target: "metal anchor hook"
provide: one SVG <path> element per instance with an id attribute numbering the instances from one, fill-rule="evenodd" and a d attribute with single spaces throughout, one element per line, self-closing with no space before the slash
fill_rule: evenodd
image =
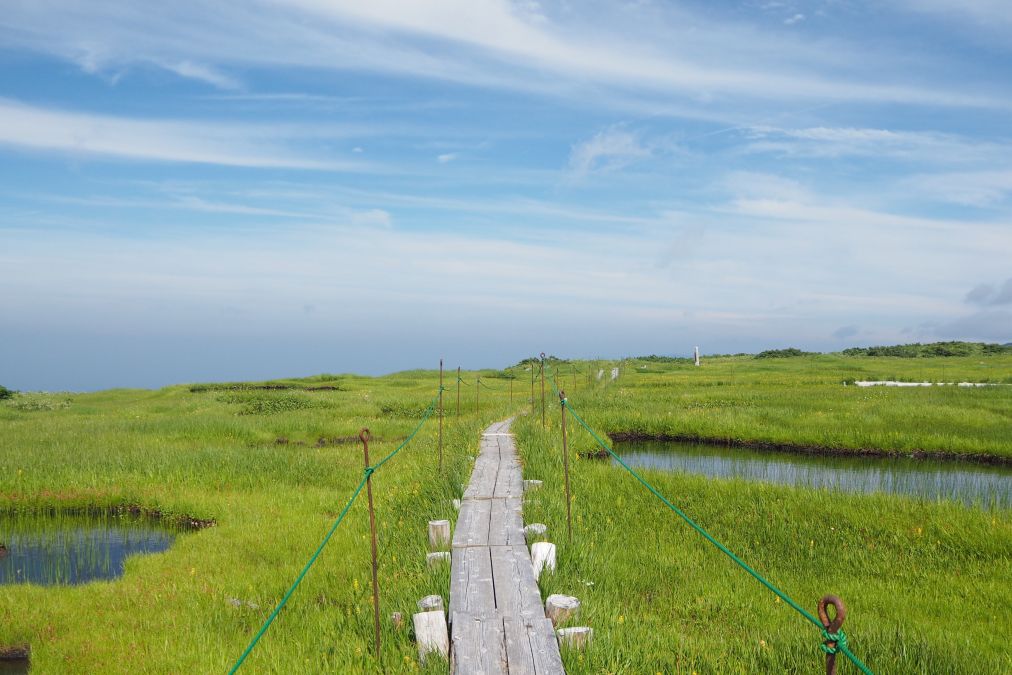
<path id="1" fill-rule="evenodd" d="M 846 617 L 846 608 L 842 600 L 836 595 L 826 595 L 818 603 L 818 615 L 826 634 L 836 635 L 840 629 Z M 823 647 L 826 652 L 826 675 L 836 675 L 836 654 L 841 643 L 834 640 L 827 640 Z M 830 605 L 835 609 L 834 617 L 830 619 L 827 609 Z"/>
<path id="2" fill-rule="evenodd" d="M 369 429 L 364 427 L 360 430 L 359 437 L 362 442 L 367 444 L 371 437 L 371 433 Z"/>

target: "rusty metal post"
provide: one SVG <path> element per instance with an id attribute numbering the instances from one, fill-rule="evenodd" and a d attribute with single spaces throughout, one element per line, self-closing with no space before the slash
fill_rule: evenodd
<path id="1" fill-rule="evenodd" d="M 457 382 L 456 387 L 457 391 L 456 404 L 456 415 L 458 419 L 460 415 L 460 387 L 461 381 L 460 372 L 460 368 L 458 365 L 457 372 Z"/>
<path id="2" fill-rule="evenodd" d="M 567 401 L 564 389 L 559 393 L 561 413 L 563 449 L 565 480 L 565 490 L 567 513 L 567 524 L 568 542 L 572 544 L 572 529 L 571 506 L 569 466 L 568 439 L 566 416 Z"/>
<path id="3" fill-rule="evenodd" d="M 378 582 L 378 558 L 373 496 L 371 482 L 372 473 L 369 458 L 368 442 L 371 436 L 368 428 L 362 428 L 359 436 L 363 446 L 364 462 L 367 475 L 367 493 L 370 521 L 371 543 L 374 622 L 374 627 L 376 658 L 379 659 L 381 646 L 380 625 L 379 591 Z"/>
<path id="4" fill-rule="evenodd" d="M 546 421 L 545 389 L 545 374 L 544 370 L 545 356 L 545 352 L 540 352 L 541 366 L 541 407 L 543 428 L 547 428 Z"/>
<path id="5" fill-rule="evenodd" d="M 443 379 L 443 359 L 441 358 L 439 362 L 439 434 L 438 438 L 439 458 L 439 470 L 441 474 L 443 463 Z"/>
<path id="6" fill-rule="evenodd" d="M 475 409 L 476 415 L 479 414 L 480 409 L 479 407 L 480 385 L 480 376 L 476 376 L 475 391 Z"/>
<path id="7" fill-rule="evenodd" d="M 834 595 L 825 595 L 818 604 L 818 615 L 827 634 L 835 635 L 840 629 L 846 617 L 846 608 L 842 600 Z M 823 647 L 826 654 L 826 675 L 836 675 L 837 671 L 836 665 L 837 641 L 827 640 Z M 835 616 L 830 620 L 827 609 L 830 604 L 835 608 Z"/>
<path id="8" fill-rule="evenodd" d="M 513 404 L 513 385 L 514 375 L 512 371 L 510 371 L 509 374 L 510 375 L 509 380 L 509 399 L 511 408 Z"/>

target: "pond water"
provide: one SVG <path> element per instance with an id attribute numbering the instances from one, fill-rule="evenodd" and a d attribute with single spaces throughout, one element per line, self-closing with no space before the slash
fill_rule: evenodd
<path id="1" fill-rule="evenodd" d="M 734 478 L 853 492 L 902 494 L 934 500 L 953 500 L 972 505 L 1012 508 L 1012 468 L 953 461 L 900 458 L 826 456 L 755 450 L 690 443 L 650 441 L 617 443 L 614 449 L 630 466 L 684 472 L 722 478 Z"/>
<path id="2" fill-rule="evenodd" d="M 29 672 L 29 659 L 13 659 L 7 660 L 0 657 L 0 675 L 21 675 Z"/>
<path id="3" fill-rule="evenodd" d="M 6 548 L 0 550 L 0 584 L 32 583 L 42 585 L 70 585 L 120 577 L 123 573 L 126 558 L 131 555 L 163 552 L 172 544 L 178 531 L 150 519 L 118 514 L 90 515 L 44 514 L 20 515 L 0 514 L 0 544 Z"/>

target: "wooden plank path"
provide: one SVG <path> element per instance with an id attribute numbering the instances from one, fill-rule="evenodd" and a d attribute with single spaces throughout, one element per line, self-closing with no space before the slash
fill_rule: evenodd
<path id="1" fill-rule="evenodd" d="M 491 425 L 483 434 L 471 480 L 464 493 L 452 541 L 449 615 L 451 622 L 451 671 L 461 675 L 492 675 L 502 673 L 517 675 L 553 675 L 565 673 L 552 622 L 546 617 L 524 533 L 521 513 L 523 482 L 513 437 L 509 432 L 511 419 Z"/>

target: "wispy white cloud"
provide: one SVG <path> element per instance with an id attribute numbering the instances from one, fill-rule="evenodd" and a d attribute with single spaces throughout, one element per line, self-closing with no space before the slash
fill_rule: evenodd
<path id="1" fill-rule="evenodd" d="M 573 177 L 581 178 L 592 172 L 614 170 L 650 156 L 652 151 L 642 143 L 639 135 L 621 127 L 614 127 L 599 132 L 592 137 L 573 146 L 569 160 L 569 168 Z"/>
<path id="2" fill-rule="evenodd" d="M 583 100 L 611 103 L 642 99 L 656 103 L 689 102 L 699 109 L 726 107 L 728 97 L 767 101 L 828 100 L 1012 108 L 1009 89 L 1000 83 L 974 90 L 958 82 L 920 86 L 909 84 L 909 63 L 903 54 L 867 56 L 858 45 L 826 40 L 764 33 L 749 25 L 710 21 L 681 7 L 646 4 L 633 9 L 601 2 L 590 12 L 572 12 L 563 4 L 537 7 L 498 0 L 434 0 L 420 4 L 397 1 L 317 0 L 266 1 L 253 6 L 222 4 L 210 15 L 204 3 L 184 0 L 166 5 L 139 4 L 123 0 L 100 0 L 84 5 L 68 0 L 38 0 L 6 8 L 0 35 L 10 44 L 75 59 L 93 68 L 126 66 L 138 62 L 203 64 L 205 82 L 229 84 L 219 69 L 236 64 L 252 67 L 275 65 L 396 72 L 485 86 L 513 88 L 567 98 L 578 92 Z"/>
<path id="3" fill-rule="evenodd" d="M 243 88 L 241 82 L 235 78 L 225 74 L 214 68 L 186 60 L 177 62 L 158 64 L 164 68 L 182 77 L 204 82 L 220 89 L 229 90 L 235 90 Z"/>
<path id="4" fill-rule="evenodd" d="M 987 207 L 1000 204 L 1012 198 L 1012 169 L 1007 170 L 984 170 L 927 174 L 918 174 L 902 180 L 903 185 L 916 191 L 925 197 L 934 200 L 976 207 Z"/>
<path id="5" fill-rule="evenodd" d="M 436 158 L 438 162 L 443 164 L 448 163 L 457 159 L 458 155 L 455 153 L 445 153 L 437 156 Z"/>
<path id="6" fill-rule="evenodd" d="M 1007 162 L 1012 155 L 1012 145 L 974 139 L 953 134 L 927 131 L 911 131 L 876 128 L 846 127 L 823 127 L 781 128 L 770 126 L 753 126 L 744 130 L 748 140 L 746 150 L 753 152 L 771 152 L 802 157 L 828 158 L 846 156 L 859 156 L 890 160 L 908 160 L 920 162 L 956 163 Z"/>
<path id="7" fill-rule="evenodd" d="M 138 119 L 64 111 L 28 105 L 0 98 L 0 144 L 40 151 L 56 151 L 139 160 L 209 164 L 243 167 L 266 167 L 334 171 L 367 170 L 367 164 L 334 157 L 318 156 L 292 149 L 288 141 L 306 131 L 279 125 L 267 125 Z"/>

